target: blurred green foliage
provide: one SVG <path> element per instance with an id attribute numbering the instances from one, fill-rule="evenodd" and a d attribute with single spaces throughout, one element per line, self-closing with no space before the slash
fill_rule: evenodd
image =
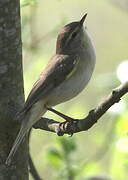
<path id="1" fill-rule="evenodd" d="M 76 118 L 83 118 L 87 114 L 89 110 L 94 108 L 111 90 L 120 84 L 120 82 L 116 73 L 116 69 L 121 62 L 128 60 L 128 34 L 128 16 L 127 7 L 124 8 L 124 4 L 128 3 L 127 0 L 74 0 L 54 0 L 54 1 L 21 0 L 22 28 L 23 52 L 24 77 L 25 89 L 25 95 L 27 96 L 33 84 L 36 80 L 41 72 L 45 67 L 48 61 L 55 52 L 56 37 L 62 26 L 69 22 L 79 20 L 84 13 L 88 11 L 88 17 L 86 21 L 87 30 L 91 36 L 96 48 L 97 60 L 95 71 L 91 81 L 85 91 L 73 100 L 58 106 L 56 108 L 64 113 Z M 94 176 L 104 177 L 108 180 L 126 180 L 128 175 L 128 109 L 127 97 L 125 95 L 120 103 L 110 109 L 110 111 L 92 128 L 88 131 L 77 134 L 72 137 L 65 136 L 63 137 L 58 137 L 54 134 L 48 132 L 44 132 L 40 130 L 33 130 L 30 146 L 33 159 L 39 173 L 44 179 L 55 180 L 83 180 L 88 179 Z M 60 121 L 62 120 L 51 113 L 46 113 L 47 117 Z"/>
<path id="2" fill-rule="evenodd" d="M 75 142 L 73 138 L 61 137 L 56 139 L 56 146 L 51 148 L 46 154 L 47 156 L 48 164 L 55 170 L 56 174 L 54 178 L 59 180 L 61 178 L 62 180 L 69 179 L 74 179 L 74 178 L 76 175 L 76 169 L 74 169 L 74 163 L 72 159 L 72 155 L 76 150 L 76 146 Z"/>
<path id="3" fill-rule="evenodd" d="M 21 0 L 20 6 L 22 7 L 32 5 L 36 5 L 34 4 L 38 1 L 36 0 Z"/>

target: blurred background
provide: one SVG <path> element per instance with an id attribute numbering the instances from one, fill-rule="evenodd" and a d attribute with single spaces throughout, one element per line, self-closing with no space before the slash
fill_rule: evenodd
<path id="1" fill-rule="evenodd" d="M 63 26 L 68 23 L 79 20 L 86 13 L 88 13 L 85 25 L 93 41 L 96 50 L 97 60 L 95 71 L 89 84 L 85 90 L 77 97 L 70 101 L 55 107 L 58 110 L 66 114 L 75 118 L 84 118 L 90 110 L 94 108 L 115 88 L 123 82 L 128 80 L 128 0 L 53 0 L 21 0 L 22 30 L 23 52 L 24 81 L 25 87 L 25 94 L 26 98 L 33 84 L 37 79 L 40 73 L 45 67 L 51 56 L 55 54 L 56 40 L 58 33 Z M 119 103 L 115 105 L 90 129 L 88 131 L 75 134 L 71 138 L 70 136 L 58 137 L 56 134 L 40 130 L 33 130 L 30 142 L 30 150 L 32 157 L 40 176 L 46 180 L 126 180 L 128 177 L 128 113 L 127 109 L 128 107 L 127 98 L 125 95 Z M 63 120 L 49 112 L 45 116 L 59 121 Z M 30 174 L 30 180 L 32 180 L 32 178 Z"/>

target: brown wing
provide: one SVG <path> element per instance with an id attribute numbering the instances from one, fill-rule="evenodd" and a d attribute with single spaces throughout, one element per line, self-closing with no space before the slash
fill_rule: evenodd
<path id="1" fill-rule="evenodd" d="M 25 112 L 30 109 L 32 105 L 36 103 L 37 101 L 41 99 L 47 95 L 56 87 L 65 80 L 68 75 L 72 72 L 74 68 L 77 63 L 77 57 L 76 59 L 73 55 L 72 58 L 67 55 L 55 55 L 49 62 L 48 66 L 46 68 L 43 73 L 42 72 L 39 78 L 34 85 L 27 99 L 23 109 L 22 112 L 25 111 Z"/>

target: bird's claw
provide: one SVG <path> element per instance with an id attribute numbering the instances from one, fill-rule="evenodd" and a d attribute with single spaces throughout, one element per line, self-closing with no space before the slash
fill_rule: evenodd
<path id="1" fill-rule="evenodd" d="M 59 136 L 63 136 L 65 132 L 66 133 L 70 135 L 73 136 L 73 134 L 75 130 L 74 130 L 76 126 L 76 123 L 78 123 L 78 120 L 76 119 L 71 119 L 70 121 L 68 120 L 69 121 L 60 122 L 57 130 L 57 135 Z"/>

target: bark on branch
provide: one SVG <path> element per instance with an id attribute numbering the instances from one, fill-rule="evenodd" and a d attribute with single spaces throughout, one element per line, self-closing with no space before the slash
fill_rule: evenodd
<path id="1" fill-rule="evenodd" d="M 73 123 L 67 122 L 61 126 L 60 123 L 60 122 L 55 121 L 51 119 L 45 118 L 41 118 L 33 127 L 37 129 L 39 128 L 40 129 L 48 131 L 54 132 L 61 136 L 65 134 L 70 134 L 79 132 L 88 130 L 90 128 L 100 119 L 110 107 L 116 103 L 118 103 L 121 99 L 121 97 L 127 93 L 128 93 L 128 82 L 127 82 L 123 84 L 122 84 L 111 92 L 104 101 L 99 104 L 96 109 L 91 110 L 87 116 L 83 119 L 77 119 L 79 120 L 75 122 L 75 120 Z"/>

